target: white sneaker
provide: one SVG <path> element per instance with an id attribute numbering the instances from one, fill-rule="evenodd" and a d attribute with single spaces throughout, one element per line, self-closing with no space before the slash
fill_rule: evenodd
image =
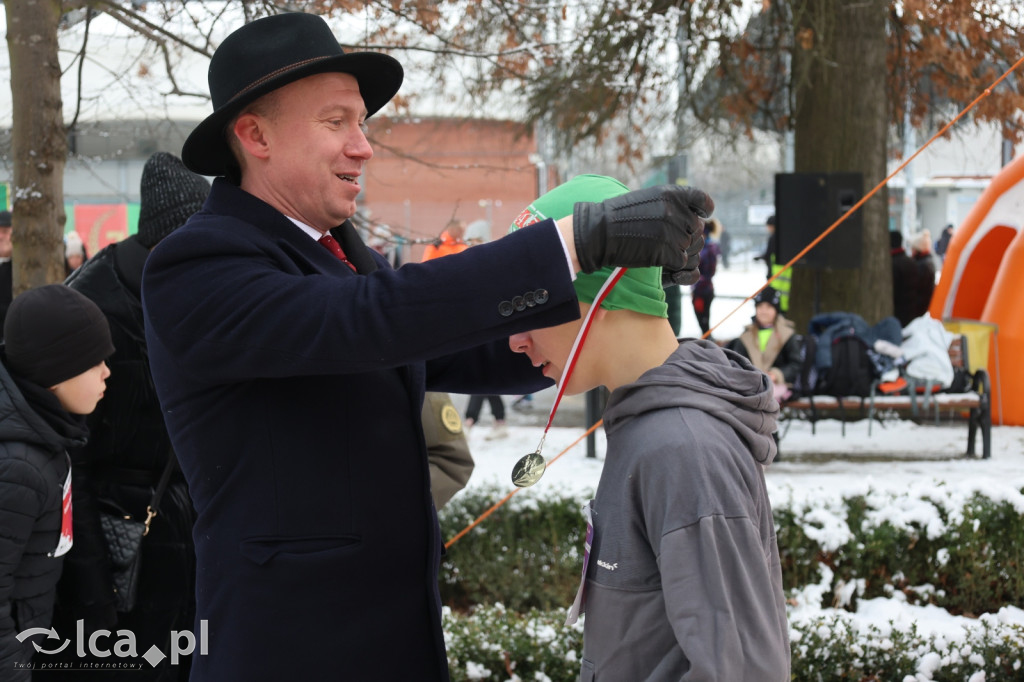
<path id="1" fill-rule="evenodd" d="M 520 397 L 513 401 L 512 406 L 515 410 L 522 412 L 533 410 L 533 396 L 528 394 Z"/>
<path id="2" fill-rule="evenodd" d="M 505 424 L 495 424 L 485 438 L 487 441 L 502 439 L 508 437 L 508 431 Z"/>

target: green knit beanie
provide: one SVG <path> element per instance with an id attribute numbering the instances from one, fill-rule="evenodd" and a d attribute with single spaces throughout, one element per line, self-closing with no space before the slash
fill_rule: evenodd
<path id="1" fill-rule="evenodd" d="M 576 176 L 567 182 L 553 189 L 531 203 L 516 219 L 510 227 L 510 232 L 548 218 L 557 220 L 573 214 L 574 204 L 578 202 L 598 202 L 630 191 L 628 187 L 610 177 L 586 174 Z M 657 317 L 667 318 L 667 306 L 661 282 L 661 268 L 629 268 L 623 276 L 607 295 L 602 304 L 603 308 L 610 310 L 626 309 Z M 612 273 L 613 268 L 606 267 L 589 274 L 578 273 L 574 283 L 579 301 L 590 304 L 594 301 L 600 288 Z"/>

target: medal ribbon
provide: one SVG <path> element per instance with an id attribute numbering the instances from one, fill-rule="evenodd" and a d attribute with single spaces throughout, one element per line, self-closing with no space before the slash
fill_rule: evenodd
<path id="1" fill-rule="evenodd" d="M 610 290 L 626 272 L 626 268 L 617 267 L 612 272 L 599 290 L 586 315 L 580 330 L 575 339 L 569 355 L 569 361 L 565 371 L 559 381 L 558 390 L 547 421 L 538 451 L 539 452 L 547 433 L 551 426 L 555 414 L 568 382 L 577 362 L 583 343 L 588 335 L 594 314 L 599 307 Z"/>
<path id="2" fill-rule="evenodd" d="M 600 288 L 589 308 L 571 349 L 567 365 L 560 379 L 556 396 L 553 402 L 543 434 L 536 450 L 526 455 L 513 467 L 512 480 L 515 485 L 521 488 L 533 485 L 542 477 L 546 467 L 546 462 L 541 454 L 546 437 L 577 361 L 583 344 L 588 334 L 594 314 L 607 294 L 625 272 L 625 268 L 615 268 Z"/>

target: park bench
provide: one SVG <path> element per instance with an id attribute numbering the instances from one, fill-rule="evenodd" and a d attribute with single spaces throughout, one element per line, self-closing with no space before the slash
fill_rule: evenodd
<path id="1" fill-rule="evenodd" d="M 842 422 L 842 432 L 845 437 L 845 423 L 866 419 L 869 421 L 868 433 L 870 437 L 872 424 L 877 420 L 883 427 L 887 420 L 898 419 L 912 420 L 917 423 L 966 422 L 968 429 L 967 455 L 974 457 L 979 430 L 982 441 L 982 458 L 991 458 L 991 388 L 987 371 L 979 366 L 972 371 L 968 358 L 968 344 L 966 335 L 956 334 L 950 344 L 949 353 L 954 372 L 962 377 L 963 389 L 958 391 L 942 390 L 929 382 L 911 380 L 895 384 L 884 384 L 877 380 L 872 384 L 870 394 L 866 396 L 805 395 L 784 401 L 781 405 L 781 422 L 800 420 L 811 422 L 813 434 L 816 422 L 825 419 L 835 419 Z M 785 436 L 790 423 L 786 424 L 781 436 Z"/>

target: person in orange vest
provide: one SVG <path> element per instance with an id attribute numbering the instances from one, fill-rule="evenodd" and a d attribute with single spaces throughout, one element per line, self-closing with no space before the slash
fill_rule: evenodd
<path id="1" fill-rule="evenodd" d="M 462 252 L 469 246 L 463 239 L 466 229 L 464 224 L 460 219 L 452 218 L 438 239 L 426 247 L 421 262 L 425 262 L 443 256 Z"/>

